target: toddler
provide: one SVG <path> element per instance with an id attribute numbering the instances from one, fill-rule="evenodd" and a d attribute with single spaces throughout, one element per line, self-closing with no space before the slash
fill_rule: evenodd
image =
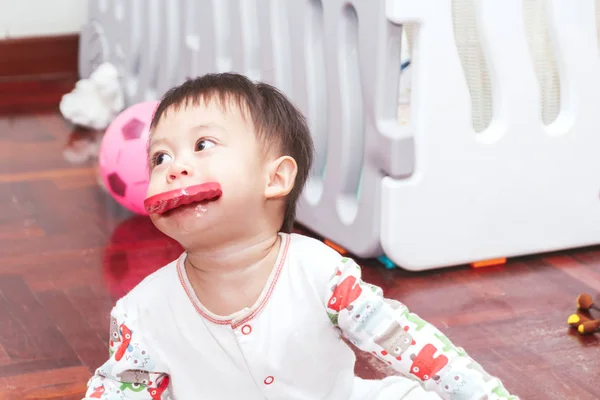
<path id="1" fill-rule="evenodd" d="M 361 269 L 352 259 L 346 258 L 316 239 L 292 233 L 296 204 L 310 172 L 313 152 L 311 137 L 304 117 L 276 88 L 263 83 L 256 84 L 236 73 L 208 74 L 173 88 L 164 96 L 153 117 L 149 147 L 150 181 L 146 206 L 157 229 L 178 241 L 185 250 L 180 257 L 151 275 L 116 303 L 110 317 L 110 356 L 89 381 L 85 399 L 280 400 L 452 399 L 513 399 L 499 379 L 490 375 L 460 348 L 454 346 L 438 329 L 411 313 L 403 303 L 384 298 L 381 289 L 361 280 Z M 342 336 L 354 346 L 383 360 L 400 374 L 380 380 L 364 380 L 354 376 L 355 354 Z"/>

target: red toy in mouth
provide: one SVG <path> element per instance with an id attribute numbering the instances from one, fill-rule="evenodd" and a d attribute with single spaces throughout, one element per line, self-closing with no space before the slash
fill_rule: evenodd
<path id="1" fill-rule="evenodd" d="M 163 214 L 171 210 L 180 206 L 196 202 L 209 201 L 216 200 L 223 194 L 219 183 L 215 182 L 208 182 L 201 184 L 192 186 L 185 188 L 173 190 L 148 197 L 144 201 L 144 207 L 149 214 Z"/>

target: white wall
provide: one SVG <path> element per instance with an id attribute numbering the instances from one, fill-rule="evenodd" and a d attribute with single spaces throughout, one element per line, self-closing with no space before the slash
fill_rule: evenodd
<path id="1" fill-rule="evenodd" d="M 87 18 L 88 4 L 89 0 L 0 0 L 0 39 L 52 35 L 59 35 L 79 32 Z"/>

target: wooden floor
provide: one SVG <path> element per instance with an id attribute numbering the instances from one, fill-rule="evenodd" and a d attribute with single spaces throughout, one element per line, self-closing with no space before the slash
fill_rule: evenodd
<path id="1" fill-rule="evenodd" d="M 0 166 L 0 399 L 79 399 L 83 395 L 88 377 L 107 357 L 108 313 L 114 301 L 148 274 L 177 256 L 181 250 L 177 244 L 160 235 L 145 217 L 133 217 L 122 209 L 98 186 L 93 160 L 85 160 L 87 151 L 97 145 L 98 135 L 74 130 L 51 106 L 56 97 L 49 94 L 34 106 L 21 107 L 0 92 Z M 439 327 L 457 344 L 462 346 L 490 372 L 502 378 L 509 389 L 523 399 L 600 399 L 600 335 L 583 338 L 569 331 L 566 325 L 567 316 L 575 310 L 575 298 L 579 292 L 600 293 L 600 247 L 565 253 L 523 258 L 502 266 L 477 269 L 462 267 L 424 273 L 410 273 L 400 270 L 389 271 L 373 262 L 363 262 L 367 280 L 382 286 L 388 296 L 400 299 L 414 311 Z M 368 355 L 362 355 L 357 370 L 363 377 L 377 377 L 386 371 Z"/>

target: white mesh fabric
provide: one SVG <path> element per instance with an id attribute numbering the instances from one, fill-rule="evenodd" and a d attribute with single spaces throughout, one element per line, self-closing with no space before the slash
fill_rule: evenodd
<path id="1" fill-rule="evenodd" d="M 472 122 L 475 132 L 481 132 L 489 126 L 492 118 L 492 85 L 486 60 L 483 53 L 476 21 L 476 6 L 480 0 L 452 0 L 453 24 L 456 44 L 471 98 L 472 112 Z M 560 84 L 557 68 L 549 35 L 546 9 L 548 0 L 523 0 L 524 15 L 527 38 L 541 92 L 541 117 L 545 125 L 555 121 L 560 109 Z M 412 37 L 410 28 L 405 26 L 405 32 L 411 48 Z M 600 0 L 597 0 L 596 16 L 600 22 Z M 599 30 L 599 47 L 600 45 L 600 28 Z M 404 109 L 402 114 L 407 113 Z"/>
<path id="2" fill-rule="evenodd" d="M 547 125 L 556 120 L 560 110 L 560 82 L 558 73 L 556 60 L 549 33 L 548 14 L 548 0 L 523 0 L 525 27 L 528 42 L 540 90 L 541 102 L 541 116 L 543 123 Z"/>
<path id="3" fill-rule="evenodd" d="M 480 42 L 480 37 L 476 22 L 476 0 L 452 0 L 452 6 L 454 33 L 457 48 L 471 97 L 472 113 L 472 121 L 475 132 L 481 132 L 489 126 L 492 116 L 492 90 L 489 72 Z"/>
<path id="4" fill-rule="evenodd" d="M 472 122 L 475 132 L 481 132 L 489 126 L 493 115 L 492 92 L 493 88 L 486 60 L 483 53 L 476 21 L 476 6 L 480 0 L 452 0 L 453 24 L 456 45 L 464 72 L 471 98 L 472 112 Z M 540 89 L 540 117 L 543 123 L 547 125 L 555 121 L 560 111 L 560 78 L 558 74 L 557 64 L 549 33 L 548 14 L 548 0 L 522 0 L 525 31 L 533 65 Z M 400 96 L 399 118 L 401 122 L 406 123 L 410 113 L 409 105 L 406 101 L 406 92 Z M 411 54 L 413 34 L 411 25 L 404 25 L 404 31 L 408 44 L 408 49 Z M 596 0 L 596 18 L 598 30 L 598 50 L 600 54 L 600 0 Z M 402 83 L 403 88 L 410 90 L 410 84 Z M 516 21 L 507 21 L 508 24 Z"/>

